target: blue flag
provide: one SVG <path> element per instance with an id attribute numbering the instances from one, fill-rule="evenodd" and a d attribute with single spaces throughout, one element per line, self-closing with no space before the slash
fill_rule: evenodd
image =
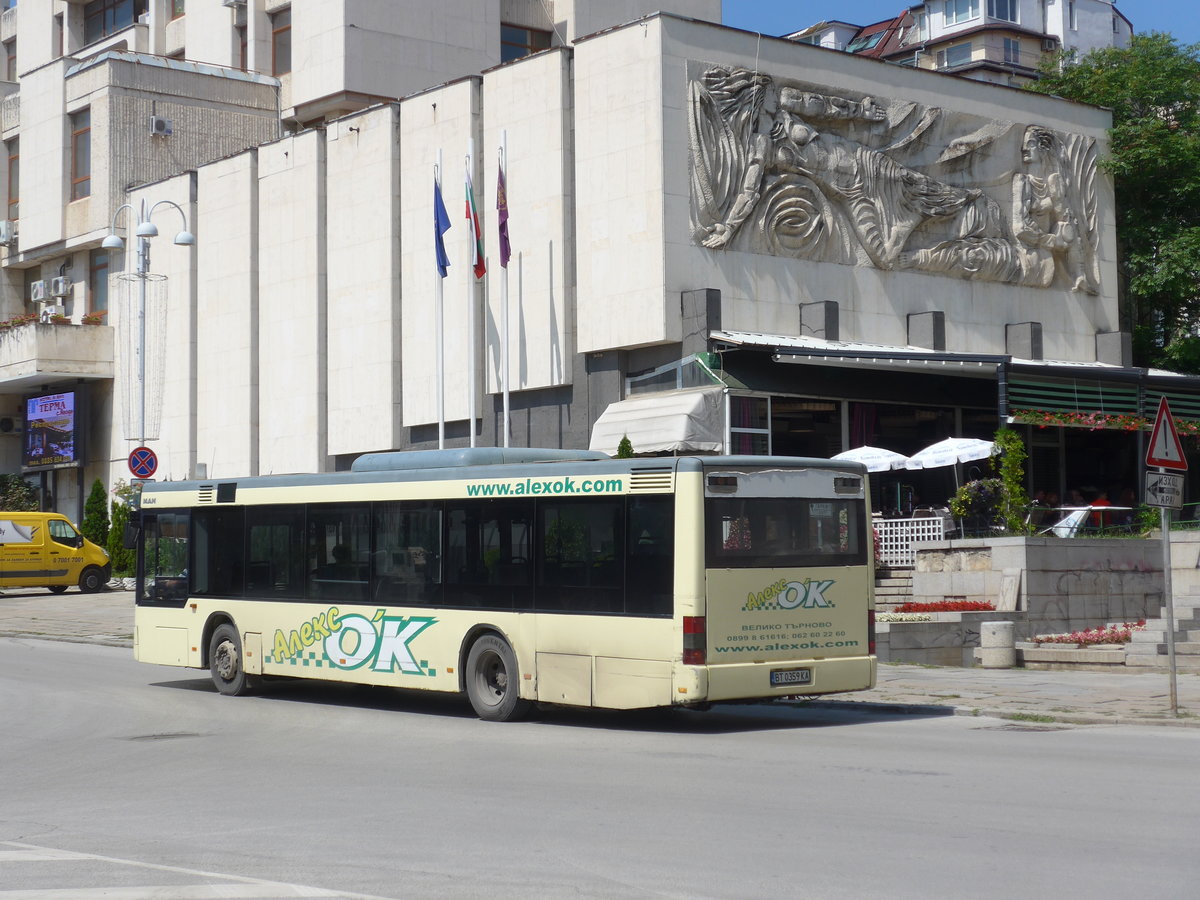
<path id="1" fill-rule="evenodd" d="M 439 183 L 435 178 L 434 195 L 434 216 L 435 234 L 436 262 L 441 278 L 446 277 L 450 263 L 446 252 L 443 235 L 452 225 L 444 205 Z"/>

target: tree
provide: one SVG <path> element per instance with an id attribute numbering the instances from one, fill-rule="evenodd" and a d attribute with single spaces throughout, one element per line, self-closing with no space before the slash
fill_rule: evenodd
<path id="1" fill-rule="evenodd" d="M 84 507 L 84 517 L 81 528 L 84 537 L 101 547 L 106 546 L 109 530 L 108 501 L 107 494 L 103 482 L 97 478 L 93 483 L 91 490 Z"/>
<path id="2" fill-rule="evenodd" d="M 630 440 L 626 434 L 619 443 L 615 459 L 619 459 L 634 458 L 634 451 Z"/>
<path id="3" fill-rule="evenodd" d="M 128 504 L 133 494 L 133 487 L 119 478 L 117 484 L 113 489 L 114 498 L 111 505 L 111 525 L 107 538 L 106 549 L 109 554 L 112 566 L 113 577 L 129 577 L 133 575 L 136 561 L 134 552 L 124 547 L 124 529 L 130 518 L 130 508 Z"/>
<path id="4" fill-rule="evenodd" d="M 35 511 L 39 510 L 38 489 L 19 475 L 10 473 L 0 474 L 0 509 L 11 512 L 30 511 Z"/>
<path id="5" fill-rule="evenodd" d="M 1068 53 L 1043 64 L 1040 80 L 1029 89 L 1106 107 L 1113 113 L 1109 155 L 1103 164 L 1114 180 L 1117 210 L 1118 262 L 1125 323 L 1134 335 L 1134 364 L 1159 366 L 1200 374 L 1200 45 L 1181 45 L 1167 33 L 1134 34 L 1128 47 L 1098 49 L 1075 61 Z"/>

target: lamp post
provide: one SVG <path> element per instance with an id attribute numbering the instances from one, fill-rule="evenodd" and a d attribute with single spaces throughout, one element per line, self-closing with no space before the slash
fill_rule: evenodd
<path id="1" fill-rule="evenodd" d="M 169 200 L 161 200 L 151 205 L 143 198 L 138 213 L 138 220 L 134 233 L 137 239 L 135 270 L 133 274 L 138 283 L 139 293 L 138 306 L 138 377 L 140 394 L 138 432 L 139 446 L 145 446 L 146 440 L 146 284 L 149 277 L 149 240 L 160 233 L 151 220 L 154 211 L 161 206 L 169 206 L 178 211 L 183 222 L 183 228 L 175 237 L 173 243 L 182 246 L 194 246 L 196 242 L 194 235 L 188 231 L 186 214 L 179 205 Z M 102 242 L 102 248 L 113 250 L 124 250 L 125 242 L 117 233 L 117 219 L 123 211 L 133 212 L 132 204 L 123 204 L 114 212 L 110 233 Z"/>

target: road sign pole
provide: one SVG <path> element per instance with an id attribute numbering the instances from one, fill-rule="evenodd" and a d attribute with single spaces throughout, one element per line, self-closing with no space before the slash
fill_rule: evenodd
<path id="1" fill-rule="evenodd" d="M 1178 718 L 1177 675 L 1175 653 L 1173 599 L 1171 573 L 1170 518 L 1168 507 L 1160 507 L 1164 568 L 1164 600 L 1166 624 L 1166 636 L 1169 676 L 1169 691 L 1171 714 Z"/>

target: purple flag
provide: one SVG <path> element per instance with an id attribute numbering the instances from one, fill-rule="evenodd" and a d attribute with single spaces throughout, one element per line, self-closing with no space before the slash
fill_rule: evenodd
<path id="1" fill-rule="evenodd" d="M 452 226 L 443 201 L 439 183 L 435 178 L 434 195 L 434 211 L 436 262 L 440 277 L 445 278 L 450 264 L 446 251 L 443 237 L 446 231 Z"/>
<path id="2" fill-rule="evenodd" d="M 501 267 L 507 268 L 508 263 L 511 256 L 511 250 L 508 227 L 509 214 L 507 201 L 506 184 L 504 169 L 501 164 L 498 171 L 498 180 L 496 206 L 498 211 L 499 233 Z"/>

